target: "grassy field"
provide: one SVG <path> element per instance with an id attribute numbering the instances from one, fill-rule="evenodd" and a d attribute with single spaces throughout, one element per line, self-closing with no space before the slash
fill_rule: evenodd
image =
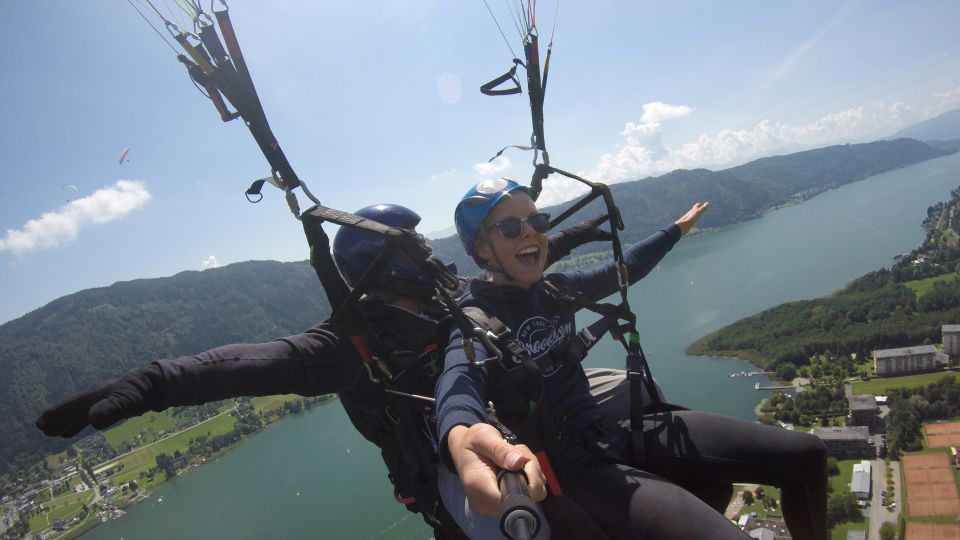
<path id="1" fill-rule="evenodd" d="M 906 282 L 902 283 L 907 287 L 914 291 L 917 299 L 918 299 L 933 289 L 934 283 L 939 282 L 953 281 L 959 277 L 956 273 L 950 273 L 925 279 Z"/>
<path id="2" fill-rule="evenodd" d="M 928 385 L 941 379 L 948 376 L 955 376 L 954 372 L 938 372 L 934 373 L 930 373 L 888 378 L 879 378 L 866 381 L 860 381 L 853 383 L 853 394 L 862 394 L 885 395 L 890 388 L 916 388 Z"/>
<path id="3" fill-rule="evenodd" d="M 832 488 L 832 493 L 843 493 L 850 490 L 850 485 L 852 481 L 853 469 L 854 465 L 859 464 L 862 459 L 853 459 L 849 460 L 838 460 L 840 474 L 829 477 L 829 481 Z M 836 525 L 831 531 L 831 540 L 845 540 L 847 531 L 856 530 L 868 530 L 869 526 L 869 520 L 865 517 L 862 521 L 856 522 L 846 522 Z"/>
<path id="4" fill-rule="evenodd" d="M 222 414 L 214 418 L 175 435 L 139 449 L 124 456 L 110 465 L 123 464 L 124 468 L 108 476 L 113 482 L 117 486 L 135 479 L 141 486 L 148 487 L 163 482 L 163 475 L 155 476 L 154 482 L 148 484 L 140 479 L 139 475 L 141 471 L 145 471 L 156 465 L 156 456 L 163 452 L 171 456 L 177 449 L 184 453 L 189 445 L 189 441 L 201 435 L 215 436 L 224 434 L 232 430 L 237 420 L 230 414 Z"/>
<path id="5" fill-rule="evenodd" d="M 65 449 L 64 451 L 59 453 L 50 455 L 45 458 L 48 465 L 50 469 L 54 469 L 66 458 L 67 452 Z"/>
<path id="6" fill-rule="evenodd" d="M 282 407 L 284 403 L 291 401 L 296 401 L 303 398 L 294 394 L 289 394 L 287 395 L 281 395 L 257 397 L 251 399 L 251 404 L 257 412 L 262 412 L 264 413 L 271 412 Z"/>
<path id="7" fill-rule="evenodd" d="M 160 432 L 165 432 L 175 429 L 178 419 L 172 416 L 169 410 L 162 412 L 151 412 L 147 414 L 129 419 L 104 433 L 107 443 L 114 448 L 125 442 L 131 444 L 136 444 L 139 435 L 143 434 L 144 438 L 142 442 L 147 443 L 157 440 Z"/>
<path id="8" fill-rule="evenodd" d="M 31 531 L 38 531 L 52 525 L 56 519 L 66 519 L 72 516 L 81 510 L 84 504 L 91 502 L 94 497 L 94 493 L 89 490 L 78 493 L 70 492 L 59 495 L 52 500 L 44 502 L 43 506 L 49 510 L 45 513 L 31 516 L 29 519 L 29 524 Z"/>
<path id="9" fill-rule="evenodd" d="M 749 514 L 752 512 L 757 512 L 758 517 L 763 518 L 768 516 L 775 517 L 782 517 L 782 511 L 778 502 L 781 500 L 780 490 L 772 486 L 763 486 L 763 491 L 766 498 L 771 498 L 777 500 L 778 504 L 776 508 L 769 511 L 764 509 L 762 501 L 756 498 L 752 504 L 744 506 L 740 512 L 741 515 Z"/>
<path id="10" fill-rule="evenodd" d="M 848 531 L 861 531 L 868 530 L 869 525 L 869 521 L 865 518 L 863 522 L 856 523 L 848 522 L 839 524 L 830 530 L 830 540 L 847 540 Z"/>

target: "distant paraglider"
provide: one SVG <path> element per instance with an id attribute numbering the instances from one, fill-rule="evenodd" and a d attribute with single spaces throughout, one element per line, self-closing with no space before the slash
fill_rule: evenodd
<path id="1" fill-rule="evenodd" d="M 123 164 L 126 158 L 129 151 L 129 147 L 125 147 L 121 152 L 119 158 L 118 164 Z M 126 161 L 129 162 L 129 160 Z"/>
<path id="2" fill-rule="evenodd" d="M 79 194 L 80 191 L 78 186 L 77 185 L 68 183 L 63 185 L 63 189 L 66 189 L 71 190 Z M 69 203 L 73 200 L 68 198 L 67 201 Z"/>

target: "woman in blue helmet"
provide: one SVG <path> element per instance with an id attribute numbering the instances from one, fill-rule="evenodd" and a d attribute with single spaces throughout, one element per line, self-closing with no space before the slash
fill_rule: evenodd
<path id="1" fill-rule="evenodd" d="M 822 443 L 816 437 L 703 412 L 675 411 L 644 416 L 642 462 L 635 462 L 630 446 L 630 422 L 613 422 L 590 394 L 581 364 L 564 359 L 563 349 L 575 332 L 575 305 L 549 291 L 554 288 L 578 291 L 595 302 L 617 291 L 617 269 L 613 262 L 584 271 L 544 275 L 548 216 L 538 211 L 526 188 L 504 178 L 476 184 L 463 198 L 455 210 L 456 228 L 465 249 L 493 277 L 471 281 L 460 301 L 461 307 L 475 307 L 505 323 L 515 339 L 543 369 L 538 378 L 519 384 L 501 377 L 468 360 L 459 331 L 453 331 L 437 388 L 440 457 L 456 472 L 474 513 L 496 513 L 498 502 L 494 467 L 525 470 L 535 499 L 547 497 L 545 469 L 550 475 L 551 494 L 557 489 L 581 506 L 613 538 L 661 538 L 710 539 L 743 538 L 745 534 L 721 515 L 723 505 L 705 503 L 690 491 L 742 481 L 780 486 L 784 516 L 795 539 L 826 539 L 826 454 Z M 698 203 L 675 222 L 624 251 L 631 284 L 644 277 L 707 210 L 708 203 Z M 502 426 L 515 433 L 534 434 L 530 442 L 546 452 L 546 464 L 531 458 L 526 448 L 516 448 L 505 441 L 486 405 L 491 401 Z M 517 395 L 535 402 L 540 414 L 503 420 L 500 403 Z M 441 474 L 441 496 L 454 518 L 464 520 L 454 483 Z M 487 358 L 482 346 L 476 345 L 476 358 Z"/>
<path id="2" fill-rule="evenodd" d="M 437 498 L 435 442 L 423 434 L 435 432 L 421 402 L 384 391 L 382 373 L 368 373 L 349 340 L 326 320 L 303 332 L 265 343 L 225 345 L 196 355 L 158 361 L 99 384 L 44 410 L 35 424 L 50 436 L 72 437 L 88 425 L 103 430 L 124 419 L 178 405 L 195 405 L 229 398 L 293 393 L 309 396 L 337 393 L 353 425 L 365 438 L 379 447 L 397 498 L 412 511 L 420 512 L 439 538 L 460 538 L 459 530 L 445 514 Z M 394 373 L 403 375 L 393 389 L 414 395 L 431 396 L 442 364 L 437 345 L 446 335 L 438 336 L 438 319 L 444 313 L 433 300 L 434 286 L 413 263 L 395 256 L 370 284 L 370 291 L 360 302 L 359 310 L 370 331 L 372 343 L 368 343 Z M 346 282 L 354 288 L 385 246 L 383 236 L 356 228 L 342 227 L 332 243 L 335 261 Z M 414 229 L 421 219 L 414 211 L 399 205 L 381 204 L 363 208 L 355 214 L 394 227 Z M 560 257 L 582 243 L 598 238 L 596 224 L 587 223 L 562 232 L 551 239 Z M 388 418 L 405 420 L 400 425 Z"/>

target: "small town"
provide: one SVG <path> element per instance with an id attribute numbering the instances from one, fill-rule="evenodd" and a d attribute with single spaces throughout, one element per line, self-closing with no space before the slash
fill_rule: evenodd
<path id="1" fill-rule="evenodd" d="M 196 407 L 181 407 L 150 415 L 138 422 L 134 420 L 105 432 L 98 432 L 77 441 L 65 452 L 52 456 L 29 472 L 31 476 L 2 486 L 0 538 L 11 540 L 22 538 L 74 538 L 101 522 L 122 517 L 126 508 L 150 498 L 156 486 L 212 459 L 234 447 L 244 439 L 286 416 L 332 400 L 333 396 L 306 398 L 295 396 L 275 396 L 260 398 L 243 398 Z M 155 503 L 162 504 L 162 496 Z"/>
<path id="2" fill-rule="evenodd" d="M 883 535 L 884 528 L 895 531 L 904 530 L 895 537 L 915 539 L 953 538 L 960 534 L 960 526 L 955 519 L 960 512 L 956 473 L 960 465 L 960 420 L 923 423 L 923 451 L 902 453 L 897 457 L 891 457 L 888 442 L 888 421 L 891 412 L 887 396 L 868 389 L 886 386 L 898 386 L 909 379 L 931 381 L 946 377 L 954 378 L 960 351 L 960 325 L 942 325 L 942 343 L 871 351 L 873 376 L 846 379 L 843 383 L 847 411 L 840 413 L 833 412 L 819 418 L 824 425 L 813 426 L 809 431 L 823 440 L 834 467 L 840 465 L 841 487 L 849 494 L 848 499 L 863 516 L 862 522 L 850 521 L 845 538 L 849 540 L 892 537 Z M 726 512 L 728 516 L 753 538 L 768 540 L 784 540 L 790 538 L 784 523 L 777 515 L 777 501 L 764 486 L 743 486 Z M 798 378 L 794 380 L 795 396 L 813 390 L 820 381 Z M 955 402 L 960 395 L 960 386 L 953 382 L 953 393 L 948 398 Z M 798 429 L 794 424 L 777 421 L 784 429 Z M 900 519 L 908 515 L 912 518 L 924 518 L 917 521 Z M 776 405 L 783 411 L 785 400 Z"/>

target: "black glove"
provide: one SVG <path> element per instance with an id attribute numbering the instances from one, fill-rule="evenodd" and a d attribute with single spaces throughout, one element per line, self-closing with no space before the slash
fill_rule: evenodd
<path id="1" fill-rule="evenodd" d="M 163 384 L 160 369 L 155 363 L 147 367 L 131 371 L 115 379 L 100 382 L 83 392 L 66 399 L 46 409 L 36 421 L 36 426 L 48 436 L 73 437 L 89 424 L 98 429 L 104 429 L 124 419 L 140 415 L 150 410 L 164 410 L 159 404 L 159 387 Z"/>
<path id="2" fill-rule="evenodd" d="M 572 250 L 581 245 L 589 242 L 612 239 L 611 233 L 607 230 L 600 228 L 600 225 L 608 220 L 609 215 L 600 215 L 552 235 L 548 239 L 547 266 L 570 254 Z"/>

